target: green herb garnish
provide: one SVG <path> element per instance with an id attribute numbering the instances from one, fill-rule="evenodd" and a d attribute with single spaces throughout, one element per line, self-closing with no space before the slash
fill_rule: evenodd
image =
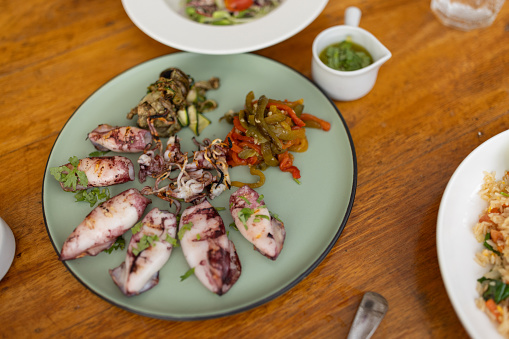
<path id="1" fill-rule="evenodd" d="M 154 242 L 159 240 L 159 237 L 156 235 L 143 235 L 143 236 L 140 240 L 137 247 L 132 249 L 132 253 L 136 256 L 144 250 L 148 248 L 153 245 Z"/>
<path id="2" fill-rule="evenodd" d="M 248 205 L 251 205 L 251 203 L 246 197 L 242 196 L 240 198 L 244 200 Z"/>
<path id="3" fill-rule="evenodd" d="M 487 290 L 483 294 L 483 299 L 486 300 L 492 299 L 498 304 L 503 300 L 509 297 L 509 285 L 506 284 L 499 280 L 490 279 L 483 277 L 477 280 L 481 283 L 487 282 L 488 286 Z"/>
<path id="4" fill-rule="evenodd" d="M 501 253 L 493 248 L 487 241 L 491 239 L 491 235 L 489 231 L 485 236 L 485 240 L 483 244 L 484 247 L 496 254 L 500 256 L 501 254 Z"/>
<path id="5" fill-rule="evenodd" d="M 214 207 L 216 211 L 222 211 L 226 209 L 225 207 Z"/>
<path id="6" fill-rule="evenodd" d="M 141 221 L 137 223 L 131 228 L 132 235 L 133 234 L 137 234 L 136 233 L 140 232 L 141 229 L 143 225 L 143 222 Z"/>
<path id="7" fill-rule="evenodd" d="M 250 217 L 254 214 L 254 210 L 250 208 L 243 208 L 238 212 L 238 216 L 241 222 L 243 223 L 246 230 L 248 229 L 247 222 Z"/>
<path id="8" fill-rule="evenodd" d="M 97 202 L 102 200 L 106 200 L 110 198 L 110 193 L 108 188 L 103 188 L 102 191 L 98 188 L 96 187 L 89 190 L 81 190 L 77 192 L 74 196 L 75 196 L 77 202 L 81 201 L 85 201 L 90 203 L 90 207 L 94 206 Z"/>
<path id="9" fill-rule="evenodd" d="M 190 222 L 188 223 L 183 225 L 181 229 L 178 232 L 178 239 L 181 240 L 183 239 L 184 233 L 192 228 L 193 224 L 194 223 Z"/>
<path id="10" fill-rule="evenodd" d="M 125 241 L 123 237 L 121 236 L 119 236 L 113 244 L 108 248 L 103 251 L 109 254 L 110 254 L 115 250 L 119 250 L 117 249 L 123 250 L 125 247 Z"/>
<path id="11" fill-rule="evenodd" d="M 170 234 L 167 234 L 165 240 L 166 242 L 170 243 L 173 247 L 177 247 L 178 245 L 177 240 L 169 235 Z"/>
<path id="12" fill-rule="evenodd" d="M 233 228 L 234 230 L 238 231 L 238 229 L 235 223 L 236 222 L 233 222 L 229 224 L 229 227 Z"/>
<path id="13" fill-rule="evenodd" d="M 258 202 L 256 203 L 259 203 L 263 200 L 264 196 L 265 195 L 260 195 L 256 201 Z"/>
<path id="14" fill-rule="evenodd" d="M 182 281 L 188 278 L 192 275 L 194 274 L 194 272 L 195 268 L 192 268 L 188 270 L 184 275 L 180 276 L 181 281 Z"/>
<path id="15" fill-rule="evenodd" d="M 269 211 L 270 215 L 275 219 L 282 223 L 283 223 L 281 219 L 280 220 L 278 214 L 273 213 Z"/>
<path id="16" fill-rule="evenodd" d="M 54 176 L 57 181 L 63 183 L 64 187 L 72 188 L 75 192 L 78 182 L 85 187 L 88 185 L 88 179 L 85 172 L 81 171 L 77 169 L 81 160 L 78 157 L 74 156 L 69 158 L 69 162 L 73 168 L 70 168 L 65 165 L 50 168 L 50 174 Z"/>

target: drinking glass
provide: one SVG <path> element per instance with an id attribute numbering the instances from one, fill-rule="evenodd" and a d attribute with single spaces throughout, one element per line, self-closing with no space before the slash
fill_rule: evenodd
<path id="1" fill-rule="evenodd" d="M 444 25 L 466 31 L 479 28 L 487 27 L 491 25 L 495 19 L 505 0 L 431 0 L 431 10 Z"/>

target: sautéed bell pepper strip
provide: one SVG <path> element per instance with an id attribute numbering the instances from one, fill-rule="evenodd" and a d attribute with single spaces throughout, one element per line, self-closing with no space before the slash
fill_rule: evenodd
<path id="1" fill-rule="evenodd" d="M 280 170 L 284 172 L 290 172 L 292 175 L 294 179 L 298 179 L 301 177 L 300 172 L 300 171 L 297 167 L 293 165 L 293 156 L 287 151 L 283 152 L 285 153 L 278 154 L 277 158 L 278 158 Z"/>
<path id="2" fill-rule="evenodd" d="M 331 127 L 331 125 L 330 123 L 315 116 L 307 113 L 302 113 L 300 117 L 304 122 L 309 121 L 313 121 L 319 124 L 322 130 L 327 131 L 329 131 Z"/>
<path id="3" fill-rule="evenodd" d="M 239 117 L 237 116 L 235 116 L 233 120 L 233 125 L 234 123 L 235 128 L 241 132 L 245 133 L 247 131 L 246 128 L 244 128 L 240 122 Z"/>
<path id="4" fill-rule="evenodd" d="M 254 139 L 249 137 L 245 137 L 241 135 L 235 131 L 236 127 L 234 127 L 228 134 L 226 138 L 228 142 L 230 150 L 229 154 L 229 158 L 227 162 L 231 167 L 246 165 L 257 165 L 260 161 L 257 156 L 252 156 L 246 159 L 240 158 L 238 154 L 246 147 L 253 149 L 260 155 L 261 153 L 261 149 L 259 145 L 254 144 Z M 242 140 L 239 143 L 238 140 Z"/>
<path id="5" fill-rule="evenodd" d="M 292 120 L 296 126 L 303 127 L 305 126 L 305 122 L 300 119 L 295 112 L 290 106 L 285 103 L 280 102 L 276 102 L 269 100 L 266 106 L 266 108 L 271 108 L 269 107 L 274 106 L 278 109 L 283 112 L 286 112 L 287 114 Z M 253 104 L 258 102 L 259 101 L 254 99 Z"/>
<path id="6" fill-rule="evenodd" d="M 286 104 L 278 103 L 273 103 L 269 102 L 267 105 L 268 109 L 270 106 L 274 106 L 281 111 L 282 111 L 286 112 L 295 124 L 296 126 L 303 127 L 305 126 L 305 122 L 300 119 L 297 115 L 294 110 L 287 105 Z"/>

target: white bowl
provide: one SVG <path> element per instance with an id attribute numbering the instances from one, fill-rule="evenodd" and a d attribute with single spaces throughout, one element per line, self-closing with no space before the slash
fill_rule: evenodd
<path id="1" fill-rule="evenodd" d="M 2 218 L 0 218 L 0 280 L 5 276 L 11 265 L 14 257 L 15 251 L 15 239 L 12 231 Z"/>
<path id="2" fill-rule="evenodd" d="M 327 29 L 322 32 L 315 38 L 312 48 L 312 76 L 314 81 L 332 98 L 339 101 L 350 101 L 358 99 L 364 96 L 371 91 L 376 81 L 379 67 L 392 57 L 391 52 L 373 35 L 369 32 L 356 26 L 360 20 L 360 9 L 353 7 L 348 7 L 345 13 L 345 19 L 346 25 L 335 26 Z M 333 44 L 346 40 L 347 37 L 351 37 L 352 41 L 366 48 L 373 58 L 373 63 L 368 66 L 358 70 L 352 71 L 339 71 L 331 68 L 326 65 L 320 60 L 319 55 L 325 48 Z"/>

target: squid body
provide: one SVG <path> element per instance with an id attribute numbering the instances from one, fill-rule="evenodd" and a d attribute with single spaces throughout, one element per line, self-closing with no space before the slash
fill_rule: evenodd
<path id="1" fill-rule="evenodd" d="M 79 160 L 78 170 L 83 172 L 86 174 L 88 181 L 88 186 L 83 186 L 78 182 L 75 190 L 82 190 L 93 187 L 101 187 L 124 183 L 135 179 L 135 173 L 133 165 L 130 159 L 122 156 L 110 156 L 108 157 L 94 157 L 84 158 Z M 71 191 L 74 189 L 66 186 L 62 183 L 60 183 L 61 187 L 66 191 Z M 72 170 L 72 165 L 69 163 L 65 165 Z"/>
<path id="2" fill-rule="evenodd" d="M 279 220 L 270 215 L 263 199 L 255 190 L 246 185 L 239 189 L 230 196 L 230 211 L 236 226 L 242 235 L 250 242 L 254 245 L 255 249 L 265 256 L 275 261 L 282 250 L 286 234 L 284 224 Z"/>
<path id="3" fill-rule="evenodd" d="M 147 206 L 152 201 L 145 197 L 136 189 L 132 188 L 125 191 L 113 197 L 94 208 L 75 229 L 66 240 L 63 245 L 60 256 L 61 261 L 79 258 L 87 255 L 94 256 L 111 246 L 119 236 L 123 235 L 128 230 L 139 220 Z"/>
<path id="4" fill-rule="evenodd" d="M 146 146 L 152 143 L 152 134 L 147 130 L 136 127 L 128 126 L 121 127 L 108 125 L 109 124 L 101 124 L 91 132 L 88 134 L 88 138 L 96 148 L 101 151 L 108 151 L 130 153 L 136 153 L 143 152 Z"/>
<path id="5" fill-rule="evenodd" d="M 219 295 L 223 295 L 233 286 L 240 276 L 241 272 L 241 265 L 233 242 L 227 238 L 224 224 L 220 216 L 213 206 L 207 200 L 197 205 L 186 208 L 182 214 L 179 225 L 179 237 L 183 253 L 189 266 L 194 270 L 194 274 L 205 287 L 211 291 Z"/>
<path id="6" fill-rule="evenodd" d="M 130 296 L 136 295 L 146 291 L 157 285 L 159 281 L 159 271 L 168 260 L 171 254 L 176 235 L 177 225 L 175 214 L 154 208 L 143 218 L 141 227 L 138 231 L 133 228 L 133 235 L 128 246 L 126 258 L 124 262 L 119 266 L 109 271 L 112 278 L 115 283 L 125 295 Z"/>

